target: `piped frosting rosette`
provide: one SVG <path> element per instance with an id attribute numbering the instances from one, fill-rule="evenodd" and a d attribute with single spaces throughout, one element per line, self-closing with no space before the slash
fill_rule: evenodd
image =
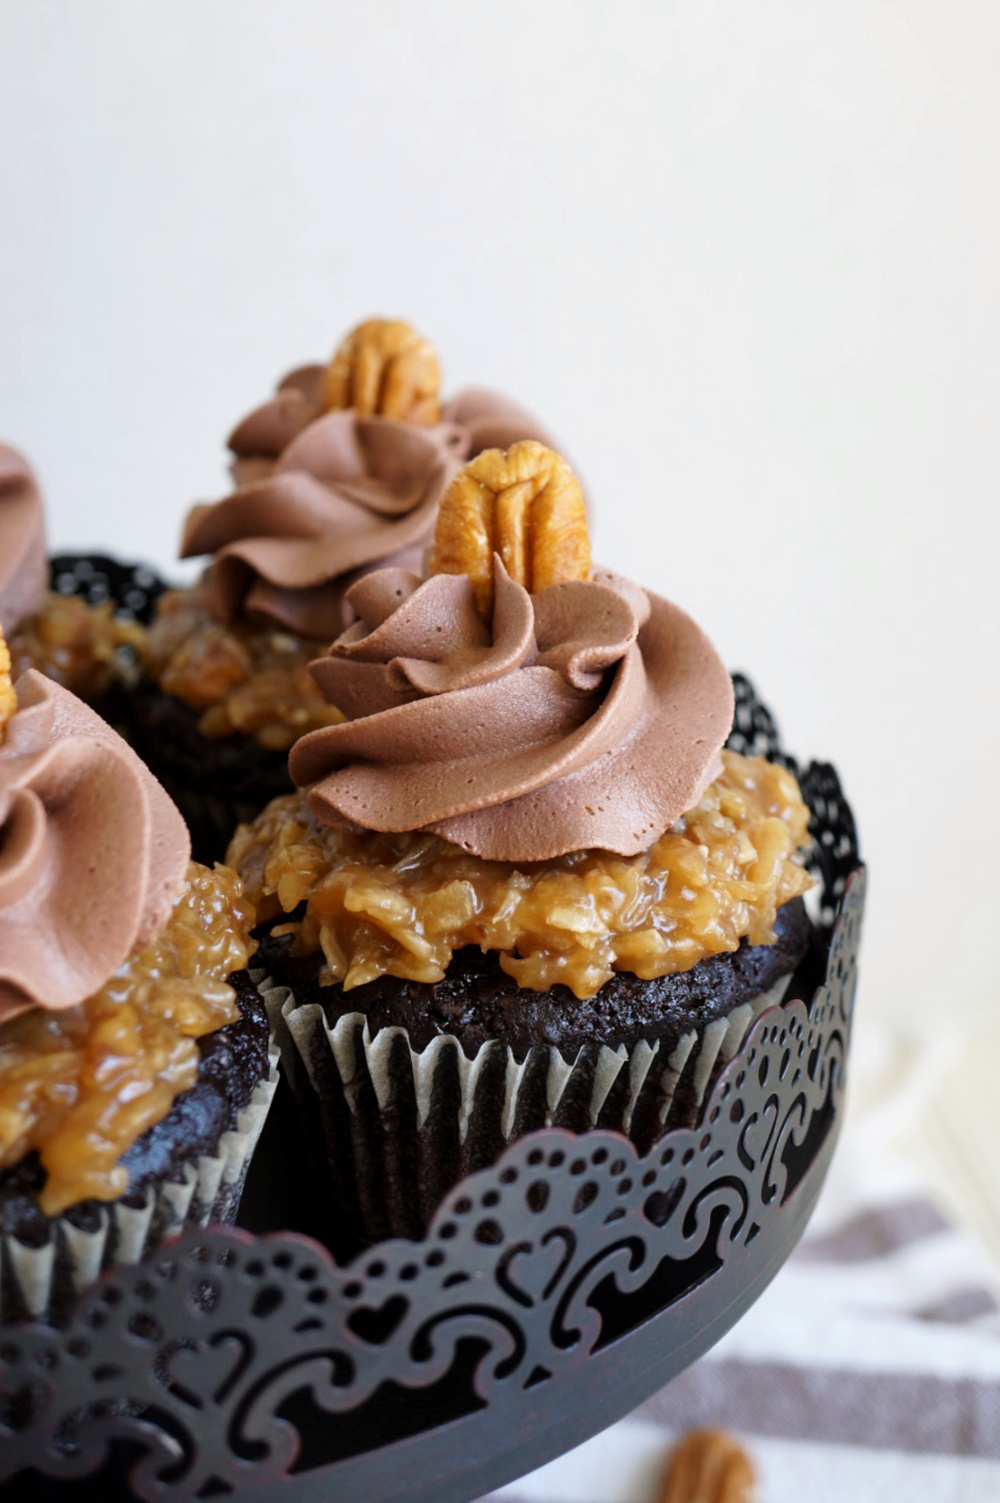
<path id="1" fill-rule="evenodd" d="M 43 504 L 40 491 L 32 471 L 26 460 L 13 448 L 0 444 L 0 621 L 9 633 L 38 608 L 48 586 L 48 568 Z"/>
<path id="2" fill-rule="evenodd" d="M 191 845 L 183 819 L 164 791 L 122 739 L 76 697 L 32 669 L 16 684 L 17 708 L 6 725 L 0 751 L 0 1023 L 31 1006 L 57 1010 L 77 1005 L 103 985 L 132 952 L 148 944 L 163 927 L 184 881 Z"/>
<path id="3" fill-rule="evenodd" d="M 379 571 L 353 586 L 348 601 L 360 618 L 312 669 L 318 684 L 347 717 L 345 723 L 311 733 L 293 747 L 289 766 L 296 783 L 312 786 L 308 802 L 323 823 L 348 828 L 431 831 L 486 859 L 532 863 L 593 846 L 628 856 L 646 848 L 697 801 L 719 768 L 719 753 L 732 723 L 731 678 L 706 636 L 679 608 L 609 573 L 553 584 L 534 594 L 512 580 L 499 556 L 494 561 L 495 603 L 491 624 L 478 614 L 469 577 L 441 574 L 424 581 L 401 570 Z"/>
<path id="4" fill-rule="evenodd" d="M 247 614 L 266 618 L 306 636 L 331 639 L 346 626 L 345 597 L 353 582 L 376 563 L 406 561 L 415 566 L 432 535 L 439 499 L 458 467 L 447 432 L 344 411 L 321 416 L 302 430 L 282 453 L 269 477 L 246 484 L 215 505 L 196 507 L 188 518 L 182 541 L 181 556 L 214 555 L 202 586 L 211 613 L 227 623 Z"/>
<path id="5" fill-rule="evenodd" d="M 377 566 L 421 567 L 423 549 L 431 542 L 440 497 L 459 468 L 483 450 L 525 439 L 549 441 L 538 421 L 510 400 L 484 389 L 467 389 L 441 405 L 437 361 L 429 344 L 402 322 L 369 319 L 347 336 L 329 365 L 306 365 L 285 377 L 274 396 L 240 422 L 229 438 L 238 490 L 214 505 L 196 507 L 186 522 L 181 556 L 213 555 L 202 590 L 210 612 L 229 624 L 243 614 L 269 619 L 303 635 L 330 639 L 351 622 L 345 599 L 354 581 Z"/>

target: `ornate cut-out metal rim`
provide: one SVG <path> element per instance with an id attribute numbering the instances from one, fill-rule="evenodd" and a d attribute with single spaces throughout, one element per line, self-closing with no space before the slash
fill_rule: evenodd
<path id="1" fill-rule="evenodd" d="M 257 1238 L 222 1228 L 189 1234 L 149 1264 L 114 1271 L 84 1293 L 67 1328 L 11 1327 L 0 1335 L 0 1478 L 23 1473 L 2 1496 L 19 1497 L 25 1467 L 45 1476 L 48 1497 L 114 1496 L 128 1471 L 132 1496 L 166 1500 L 239 1495 L 298 1503 L 361 1496 L 402 1503 L 460 1503 L 520 1474 L 611 1422 L 701 1354 L 758 1295 L 800 1235 L 822 1180 L 839 1126 L 865 887 L 852 822 L 832 769 L 814 765 L 802 775 L 815 813 L 826 910 L 836 909 L 823 981 L 809 1001 L 793 1000 L 763 1015 L 715 1085 L 699 1127 L 672 1131 L 644 1156 L 616 1133 L 545 1130 L 515 1143 L 493 1167 L 468 1178 L 446 1198 L 423 1242 L 383 1242 L 343 1268 L 309 1240 L 285 1232 Z M 756 737 L 763 709 L 737 686 L 746 712 L 734 735 Z"/>
<path id="2" fill-rule="evenodd" d="M 345 1269 L 310 1241 L 283 1233 L 256 1239 L 230 1229 L 191 1234 L 149 1265 L 115 1272 L 91 1290 L 62 1334 L 31 1326 L 7 1334 L 3 1350 L 7 1429 L 1 1453 L 4 1473 L 31 1464 L 53 1478 L 88 1477 L 108 1465 L 110 1441 L 130 1441 L 144 1451 L 131 1476 L 136 1495 L 149 1499 L 252 1494 L 258 1488 L 295 1500 L 336 1495 L 428 1500 L 474 1496 L 606 1423 L 704 1350 L 762 1288 L 800 1232 L 831 1150 L 843 1088 L 864 880 L 860 875 L 849 886 L 834 939 L 827 982 L 809 1006 L 795 1001 L 765 1015 L 716 1085 L 703 1125 L 671 1133 L 644 1158 L 619 1134 L 543 1131 L 512 1146 L 496 1166 L 470 1178 L 447 1197 L 424 1243 L 385 1242 Z M 400 1426 L 400 1396 L 414 1398 L 417 1410 Z M 452 1459 L 448 1479 L 436 1475 L 443 1445 Z"/>
<path id="3" fill-rule="evenodd" d="M 109 600 L 116 615 L 148 624 L 152 619 L 157 601 L 168 587 L 154 570 L 144 564 L 124 563 L 103 554 L 58 554 L 49 559 L 50 586 L 57 594 L 80 597 L 91 605 L 100 605 Z"/>

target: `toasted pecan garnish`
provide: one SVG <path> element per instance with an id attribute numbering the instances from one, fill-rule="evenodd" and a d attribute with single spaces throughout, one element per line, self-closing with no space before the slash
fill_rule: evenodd
<path id="1" fill-rule="evenodd" d="M 6 724 L 17 709 L 17 697 L 11 674 L 11 656 L 0 626 L 0 745 L 3 742 Z"/>
<path id="2" fill-rule="evenodd" d="M 511 578 L 532 593 L 556 582 L 588 578 L 591 567 L 590 539 L 581 488 L 565 459 L 536 440 L 523 440 L 504 451 L 493 449 L 482 452 L 453 479 L 440 504 L 431 564 L 434 573 L 468 574 L 473 581 L 477 607 L 487 617 L 493 606 L 493 554 L 498 552 Z"/>
<path id="3" fill-rule="evenodd" d="M 344 338 L 325 373 L 321 401 L 323 411 L 354 409 L 362 416 L 378 415 L 415 423 L 434 424 L 440 420 L 440 372 L 434 347 L 405 321 L 374 318 L 361 323 Z"/>
<path id="4" fill-rule="evenodd" d="M 750 1458 L 734 1437 L 721 1430 L 701 1429 L 688 1432 L 679 1442 L 671 1456 L 657 1498 L 657 1503 L 752 1503 L 755 1475 Z"/>

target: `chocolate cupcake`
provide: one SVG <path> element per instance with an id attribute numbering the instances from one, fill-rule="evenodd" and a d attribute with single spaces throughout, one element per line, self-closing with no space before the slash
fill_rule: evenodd
<path id="1" fill-rule="evenodd" d="M 14 449 L 0 443 L 0 618 L 7 632 L 15 677 L 32 667 L 61 684 L 113 722 L 120 715 L 122 687 L 136 682 L 145 646 L 145 622 L 163 585 L 145 566 L 124 564 L 100 555 L 63 555 L 50 559 L 47 553 L 44 505 L 38 483 L 27 461 Z"/>
<path id="2" fill-rule="evenodd" d="M 295 1089 L 321 1125 L 337 1203 L 359 1242 L 421 1233 L 442 1194 L 464 1174 L 491 1162 L 510 1140 L 541 1125 L 617 1128 L 645 1147 L 672 1126 L 695 1122 L 711 1085 L 762 1010 L 781 999 L 809 944 L 810 925 L 800 898 L 811 884 L 802 862 L 809 816 L 792 775 L 780 766 L 723 750 L 733 720 L 733 683 L 707 638 L 677 606 L 591 565 L 582 496 L 565 462 L 536 442 L 484 453 L 455 478 L 441 505 L 430 577 L 390 568 L 355 583 L 348 601 L 358 618 L 311 671 L 346 720 L 300 739 L 289 760 L 299 793 L 277 800 L 235 838 L 229 853 L 264 921 L 263 951 L 276 984 L 268 999 Z"/>
<path id="3" fill-rule="evenodd" d="M 255 916 L 235 872 L 191 863 L 189 839 L 180 814 L 125 742 L 78 698 L 32 669 L 11 684 L 7 646 L 0 635 L 0 1309 L 4 1319 L 55 1314 L 72 1293 L 113 1262 L 132 1262 L 185 1226 L 233 1219 L 248 1162 L 276 1083 L 264 1005 L 246 966 L 257 945 L 250 935 Z"/>
<path id="4" fill-rule="evenodd" d="M 461 464 L 485 447 L 542 434 L 534 419 L 504 399 L 483 391 L 465 391 L 441 406 L 437 360 L 430 345 L 404 323 L 370 319 L 347 337 L 330 364 L 302 367 L 282 380 L 275 395 L 238 424 L 229 440 L 236 490 L 214 505 L 197 505 L 186 521 L 181 556 L 211 556 L 203 579 L 195 589 L 172 592 L 162 600 L 150 635 L 146 677 L 132 700 L 134 743 L 186 813 L 199 858 L 220 857 L 238 820 L 252 817 L 270 797 L 290 789 L 286 754 L 296 739 L 341 717 L 311 681 L 307 667 L 353 619 L 349 589 L 362 575 L 386 564 L 420 569 L 424 549 L 431 541 L 439 498 Z"/>

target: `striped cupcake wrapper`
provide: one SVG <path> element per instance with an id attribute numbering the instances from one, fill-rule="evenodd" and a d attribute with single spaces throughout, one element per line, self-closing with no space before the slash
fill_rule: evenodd
<path id="1" fill-rule="evenodd" d="M 644 1150 L 670 1128 L 695 1124 L 710 1089 L 763 1010 L 781 1002 L 790 980 L 786 975 L 766 992 L 668 1046 L 655 1039 L 613 1049 L 588 1043 L 569 1061 L 554 1046 L 535 1045 L 519 1063 L 507 1045 L 488 1040 L 470 1060 L 455 1037 L 439 1035 L 422 1049 L 414 1048 L 404 1027 L 382 1028 L 373 1038 L 363 1014 L 346 1014 L 331 1026 L 318 1002 L 299 1005 L 288 987 L 274 986 L 262 991 L 286 1071 L 305 1118 L 322 1137 L 338 1222 L 350 1224 L 353 1241 L 362 1246 L 392 1236 L 421 1237 L 445 1194 L 466 1175 L 493 1163 L 509 1143 L 536 1129 L 554 1125 L 579 1132 L 594 1128 L 620 1130 Z"/>
<path id="2" fill-rule="evenodd" d="M 110 1266 L 141 1262 L 167 1240 L 190 1228 L 234 1222 L 247 1171 L 278 1083 L 278 1051 L 273 1039 L 269 1047 L 269 1070 L 238 1114 L 235 1127 L 222 1133 L 214 1153 L 199 1156 L 182 1166 L 180 1178 L 149 1182 L 138 1192 L 99 1206 L 95 1224 L 84 1230 L 73 1224 L 72 1209 L 50 1221 L 47 1238 L 41 1246 L 32 1246 L 11 1235 L 0 1236 L 0 1322 L 33 1319 L 57 1319 L 74 1297 Z"/>

